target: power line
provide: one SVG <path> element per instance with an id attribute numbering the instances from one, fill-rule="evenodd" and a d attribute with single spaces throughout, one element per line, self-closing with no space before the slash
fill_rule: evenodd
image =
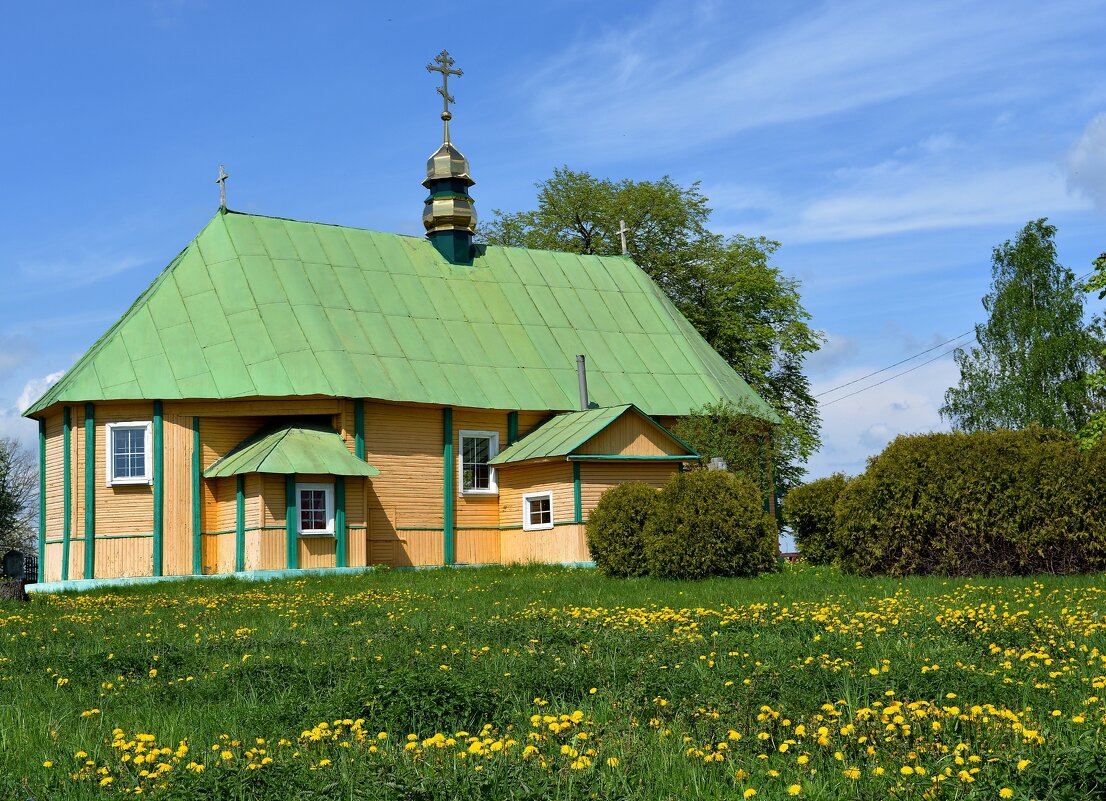
<path id="1" fill-rule="evenodd" d="M 814 397 L 821 397 L 857 383 L 879 374 L 917 358 L 952 342 L 974 333 L 974 329 L 972 329 L 929 348 L 885 367 L 853 380 L 816 394 Z"/>
<path id="2" fill-rule="evenodd" d="M 974 328 L 968 331 L 913 355 L 861 377 L 817 394 L 816 398 L 823 396 L 852 385 L 910 361 L 943 346 L 974 333 Z M 875 383 L 835 399 L 819 404 L 823 408 L 876 387 L 921 368 L 954 352 L 958 349 L 959 345 L 920 364 Z M 1094 273 L 1096 269 L 1092 269 L 1073 281 L 1078 285 Z"/>
<path id="3" fill-rule="evenodd" d="M 865 392 L 923 367 L 955 352 L 958 348 L 954 347 L 932 358 L 874 384 L 864 387 L 835 399 L 821 404 L 821 409 L 858 394 Z"/>

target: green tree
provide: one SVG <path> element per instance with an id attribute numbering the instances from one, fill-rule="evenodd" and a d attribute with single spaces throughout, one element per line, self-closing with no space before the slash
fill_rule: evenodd
<path id="1" fill-rule="evenodd" d="M 5 437 L 0 439 L 0 556 L 10 548 L 25 550 L 33 548 L 35 539 L 34 519 L 37 514 L 38 486 L 37 464 L 25 447 L 15 438 Z"/>
<path id="2" fill-rule="evenodd" d="M 1083 427 L 1090 413 L 1090 398 L 1086 379 L 1100 345 L 1083 319 L 1083 302 L 1073 273 L 1058 263 L 1054 239 L 1056 228 L 1043 219 L 1028 222 L 1015 239 L 993 249 L 992 290 L 982 299 L 989 316 L 986 323 L 975 326 L 977 346 L 956 350 L 955 357 L 961 371 L 959 386 L 948 389 L 940 412 L 960 431 L 983 431 L 1001 428 L 1020 429 L 1033 424 L 1074 432 Z"/>
<path id="3" fill-rule="evenodd" d="M 492 219 L 481 227 L 480 235 L 487 243 L 612 256 L 621 253 L 620 223 L 627 224 L 627 252 L 661 288 L 696 329 L 785 420 L 772 435 L 778 483 L 784 491 L 802 478 L 804 461 L 820 446 L 818 408 L 802 369 L 805 356 L 819 349 L 823 337 L 809 325 L 810 316 L 800 302 L 799 285 L 770 264 L 779 244 L 762 237 L 722 237 L 707 228 L 711 210 L 697 182 L 684 188 L 666 176 L 657 181 L 606 180 L 561 166 L 550 179 L 537 183 L 537 206 L 533 210 L 511 213 L 494 210 Z"/>
<path id="4" fill-rule="evenodd" d="M 1103 408 L 1103 399 L 1106 394 L 1106 348 L 1099 351 L 1097 361 L 1098 369 L 1087 376 L 1087 386 L 1095 402 L 1095 409 L 1087 421 L 1077 434 L 1082 447 L 1089 448 L 1100 442 L 1106 435 L 1106 408 Z M 1106 298 L 1106 253 L 1102 253 L 1093 263 L 1093 271 L 1083 288 L 1086 292 L 1096 292 L 1099 300 Z M 1096 317 L 1095 324 L 1096 330 L 1100 335 L 1105 324 L 1101 317 Z"/>

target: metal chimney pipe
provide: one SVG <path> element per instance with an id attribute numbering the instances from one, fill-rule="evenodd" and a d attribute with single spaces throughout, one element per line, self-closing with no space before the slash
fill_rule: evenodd
<path id="1" fill-rule="evenodd" d="M 586 373 L 585 356 L 582 354 L 577 356 L 577 364 L 579 388 L 580 400 L 580 410 L 585 411 L 589 409 L 589 398 L 588 394 Z"/>

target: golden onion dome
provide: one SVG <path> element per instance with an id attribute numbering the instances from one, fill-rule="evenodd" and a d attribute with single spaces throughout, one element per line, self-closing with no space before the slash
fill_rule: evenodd
<path id="1" fill-rule="evenodd" d="M 463 181 L 467 187 L 476 184 L 469 174 L 469 165 L 467 160 L 451 143 L 446 142 L 428 159 L 426 172 L 427 176 L 423 183 L 424 186 L 429 187 L 431 182 L 446 179 L 453 179 Z"/>

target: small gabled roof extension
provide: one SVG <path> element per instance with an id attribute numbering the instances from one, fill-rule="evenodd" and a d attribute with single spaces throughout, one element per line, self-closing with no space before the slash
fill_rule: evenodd
<path id="1" fill-rule="evenodd" d="M 306 426 L 288 425 L 262 435 L 246 440 L 228 454 L 211 465 L 204 473 L 205 478 L 217 478 L 249 473 L 300 474 L 315 474 L 372 477 L 380 474 L 379 470 L 350 453 L 340 435 L 334 432 Z"/>
<path id="2" fill-rule="evenodd" d="M 25 413 L 31 416 L 56 403 L 128 399 L 227 399 L 243 397 L 330 396 L 494 409 L 553 410 L 575 408 L 577 395 L 576 354 L 587 354 L 591 396 L 602 404 L 633 403 L 653 415 L 680 415 L 723 398 L 748 406 L 761 418 L 778 423 L 778 416 L 699 335 L 646 274 L 629 259 L 480 245 L 472 266 L 450 265 L 426 239 L 343 227 L 221 211 L 89 351 Z"/>
<path id="3" fill-rule="evenodd" d="M 585 411 L 563 413 L 546 422 L 490 460 L 491 465 L 502 465 L 539 460 L 629 460 L 692 461 L 700 458 L 693 449 L 631 403 L 618 406 L 593 408 Z M 615 422 L 629 416 L 631 425 L 604 441 L 600 441 L 599 435 L 611 428 Z M 643 443 L 645 447 L 633 448 L 630 442 Z M 644 450 L 648 453 L 631 453 L 630 450 Z"/>

